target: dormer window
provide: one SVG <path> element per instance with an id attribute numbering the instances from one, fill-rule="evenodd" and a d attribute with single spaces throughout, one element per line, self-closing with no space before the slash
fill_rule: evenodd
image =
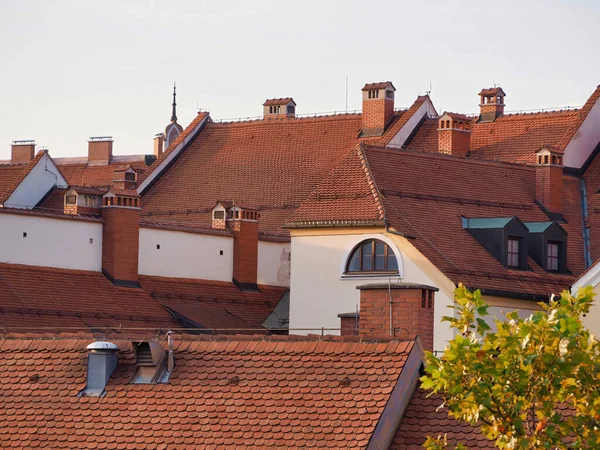
<path id="1" fill-rule="evenodd" d="M 351 253 L 347 263 L 346 272 L 350 274 L 366 272 L 373 272 L 398 273 L 398 265 L 396 257 L 392 249 L 385 243 L 379 240 L 372 239 L 361 242 Z"/>
<path id="2" fill-rule="evenodd" d="M 136 180 L 136 176 L 135 172 L 126 172 L 125 175 L 125 180 L 128 181 L 134 181 Z"/>
<path id="3" fill-rule="evenodd" d="M 516 238 L 508 237 L 507 260 L 507 266 L 514 268 L 519 268 L 519 262 L 520 258 L 519 257 L 520 239 Z"/>
<path id="4" fill-rule="evenodd" d="M 560 242 L 550 241 L 547 248 L 547 271 L 559 271 L 560 265 L 560 260 L 559 256 L 560 248 Z"/>

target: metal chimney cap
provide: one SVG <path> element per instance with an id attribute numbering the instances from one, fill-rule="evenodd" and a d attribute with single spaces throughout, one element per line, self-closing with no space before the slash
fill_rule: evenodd
<path id="1" fill-rule="evenodd" d="M 118 350 L 118 346 L 110 342 L 106 341 L 98 341 L 90 344 L 85 348 L 88 350 L 95 350 L 114 351 Z"/>

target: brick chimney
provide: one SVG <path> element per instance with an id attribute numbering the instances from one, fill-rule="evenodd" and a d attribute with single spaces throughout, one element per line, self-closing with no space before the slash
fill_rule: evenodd
<path id="1" fill-rule="evenodd" d="M 263 104 L 263 114 L 265 119 L 273 119 L 294 118 L 296 114 L 295 112 L 296 104 L 292 98 L 275 98 L 266 100 Z"/>
<path id="2" fill-rule="evenodd" d="M 88 165 L 108 165 L 112 157 L 113 144 L 113 140 L 111 136 L 102 136 L 100 137 L 91 137 L 88 143 Z"/>
<path id="3" fill-rule="evenodd" d="M 228 225 L 232 231 L 234 236 L 233 267 L 233 282 L 243 290 L 257 290 L 258 246 L 258 225 L 259 213 L 253 209 L 243 208 L 235 204 L 228 210 L 227 221 Z"/>
<path id="4" fill-rule="evenodd" d="M 445 112 L 439 119 L 438 134 L 438 149 L 439 153 L 449 154 L 456 156 L 465 156 L 469 153 L 470 147 L 471 125 L 471 119 L 464 115 L 450 112 Z"/>
<path id="5" fill-rule="evenodd" d="M 378 283 L 358 286 L 360 294 L 359 335 L 364 338 L 373 338 L 387 336 L 411 339 L 418 335 L 422 342 L 425 350 L 433 351 L 434 323 L 434 293 L 440 289 L 431 286 L 407 283 Z"/>
<path id="6" fill-rule="evenodd" d="M 157 158 L 161 156 L 163 152 L 164 148 L 165 137 L 164 133 L 159 133 L 155 135 L 154 140 L 154 154 Z"/>
<path id="7" fill-rule="evenodd" d="M 102 197 L 103 238 L 102 247 L 102 270 L 105 276 L 117 286 L 138 287 L 139 224 L 140 220 L 141 200 L 136 191 L 129 191 L 112 189 Z"/>
<path id="8" fill-rule="evenodd" d="M 379 136 L 383 134 L 394 113 L 394 104 L 395 88 L 392 83 L 388 82 L 383 82 L 367 84 L 362 88 L 362 136 Z"/>
<path id="9" fill-rule="evenodd" d="M 35 154 L 35 141 L 31 140 L 22 140 L 18 141 L 13 141 L 11 148 L 11 164 L 26 164 L 30 162 L 34 158 Z"/>
<path id="10" fill-rule="evenodd" d="M 547 209 L 551 212 L 562 213 L 562 205 L 563 197 L 562 193 L 563 185 L 563 151 L 557 147 L 548 145 L 541 148 L 536 154 L 537 159 L 536 172 L 536 199 Z"/>
<path id="11" fill-rule="evenodd" d="M 504 114 L 504 109 L 505 105 L 504 100 L 505 94 L 501 87 L 496 87 L 494 88 L 482 89 L 479 94 L 480 98 L 480 111 L 479 122 L 494 122 L 496 119 Z"/>

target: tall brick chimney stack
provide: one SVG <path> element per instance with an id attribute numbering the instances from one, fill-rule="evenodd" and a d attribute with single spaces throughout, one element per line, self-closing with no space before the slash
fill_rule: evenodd
<path id="1" fill-rule="evenodd" d="M 425 350 L 433 351 L 434 321 L 434 293 L 440 289 L 431 286 L 407 283 L 378 283 L 358 286 L 360 294 L 359 335 L 367 339 L 386 336 L 411 339 L 419 335 Z"/>
<path id="2" fill-rule="evenodd" d="M 136 191 L 112 189 L 102 197 L 103 238 L 102 247 L 102 270 L 105 276 L 117 286 L 138 287 L 139 224 L 140 222 L 141 200 Z"/>
<path id="3" fill-rule="evenodd" d="M 396 89 L 390 81 L 384 82 L 366 84 L 362 89 L 362 136 L 379 136 L 383 134 L 387 125 L 388 125 L 394 114 L 394 98 Z"/>
<path id="4" fill-rule="evenodd" d="M 258 252 L 258 226 L 259 212 L 253 209 L 243 208 L 235 204 L 228 210 L 227 223 L 234 235 L 233 268 L 233 282 L 239 287 L 244 290 L 257 290 Z"/>
<path id="5" fill-rule="evenodd" d="M 11 164 L 24 164 L 28 163 L 34 159 L 35 153 L 35 141 L 31 140 L 22 140 L 18 141 L 13 141 L 11 148 Z"/>
<path id="6" fill-rule="evenodd" d="M 480 98 L 480 111 L 479 122 L 494 122 L 496 119 L 504 114 L 504 109 L 505 105 L 504 100 L 505 94 L 501 87 L 493 87 L 495 88 L 482 89 L 479 94 Z"/>
<path id="7" fill-rule="evenodd" d="M 438 134 L 438 152 L 457 156 L 466 156 L 470 150 L 471 124 L 471 119 L 465 115 L 449 112 L 445 112 L 439 119 Z"/>
<path id="8" fill-rule="evenodd" d="M 154 154 L 157 158 L 161 156 L 164 150 L 164 147 L 165 137 L 164 133 L 159 133 L 155 135 L 153 142 L 154 142 L 153 151 Z"/>
<path id="9" fill-rule="evenodd" d="M 113 144 L 113 140 L 111 136 L 101 136 L 99 137 L 91 137 L 88 143 L 88 165 L 108 165 L 112 157 Z"/>
<path id="10" fill-rule="evenodd" d="M 537 158 L 536 173 L 536 199 L 541 203 L 551 212 L 558 213 L 562 213 L 562 208 L 563 196 L 562 192 L 563 186 L 563 151 L 557 147 L 548 145 L 541 148 L 536 154 Z"/>

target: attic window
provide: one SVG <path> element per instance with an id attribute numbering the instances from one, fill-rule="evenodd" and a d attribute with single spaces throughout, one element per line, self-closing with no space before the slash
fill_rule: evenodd
<path id="1" fill-rule="evenodd" d="M 76 204 L 76 196 L 74 195 L 67 195 L 66 198 L 66 204 L 72 205 Z"/>
<path id="2" fill-rule="evenodd" d="M 346 268 L 346 273 L 379 272 L 388 272 L 398 273 L 398 265 L 396 257 L 393 251 L 388 245 L 381 241 L 374 239 L 361 242 L 351 253 Z"/>
<path id="3" fill-rule="evenodd" d="M 508 238 L 507 259 L 507 264 L 509 267 L 518 268 L 519 266 L 519 248 L 520 240 L 515 238 Z"/>
<path id="4" fill-rule="evenodd" d="M 547 271 L 559 271 L 559 254 L 560 244 L 559 242 L 549 241 L 547 251 Z"/>

